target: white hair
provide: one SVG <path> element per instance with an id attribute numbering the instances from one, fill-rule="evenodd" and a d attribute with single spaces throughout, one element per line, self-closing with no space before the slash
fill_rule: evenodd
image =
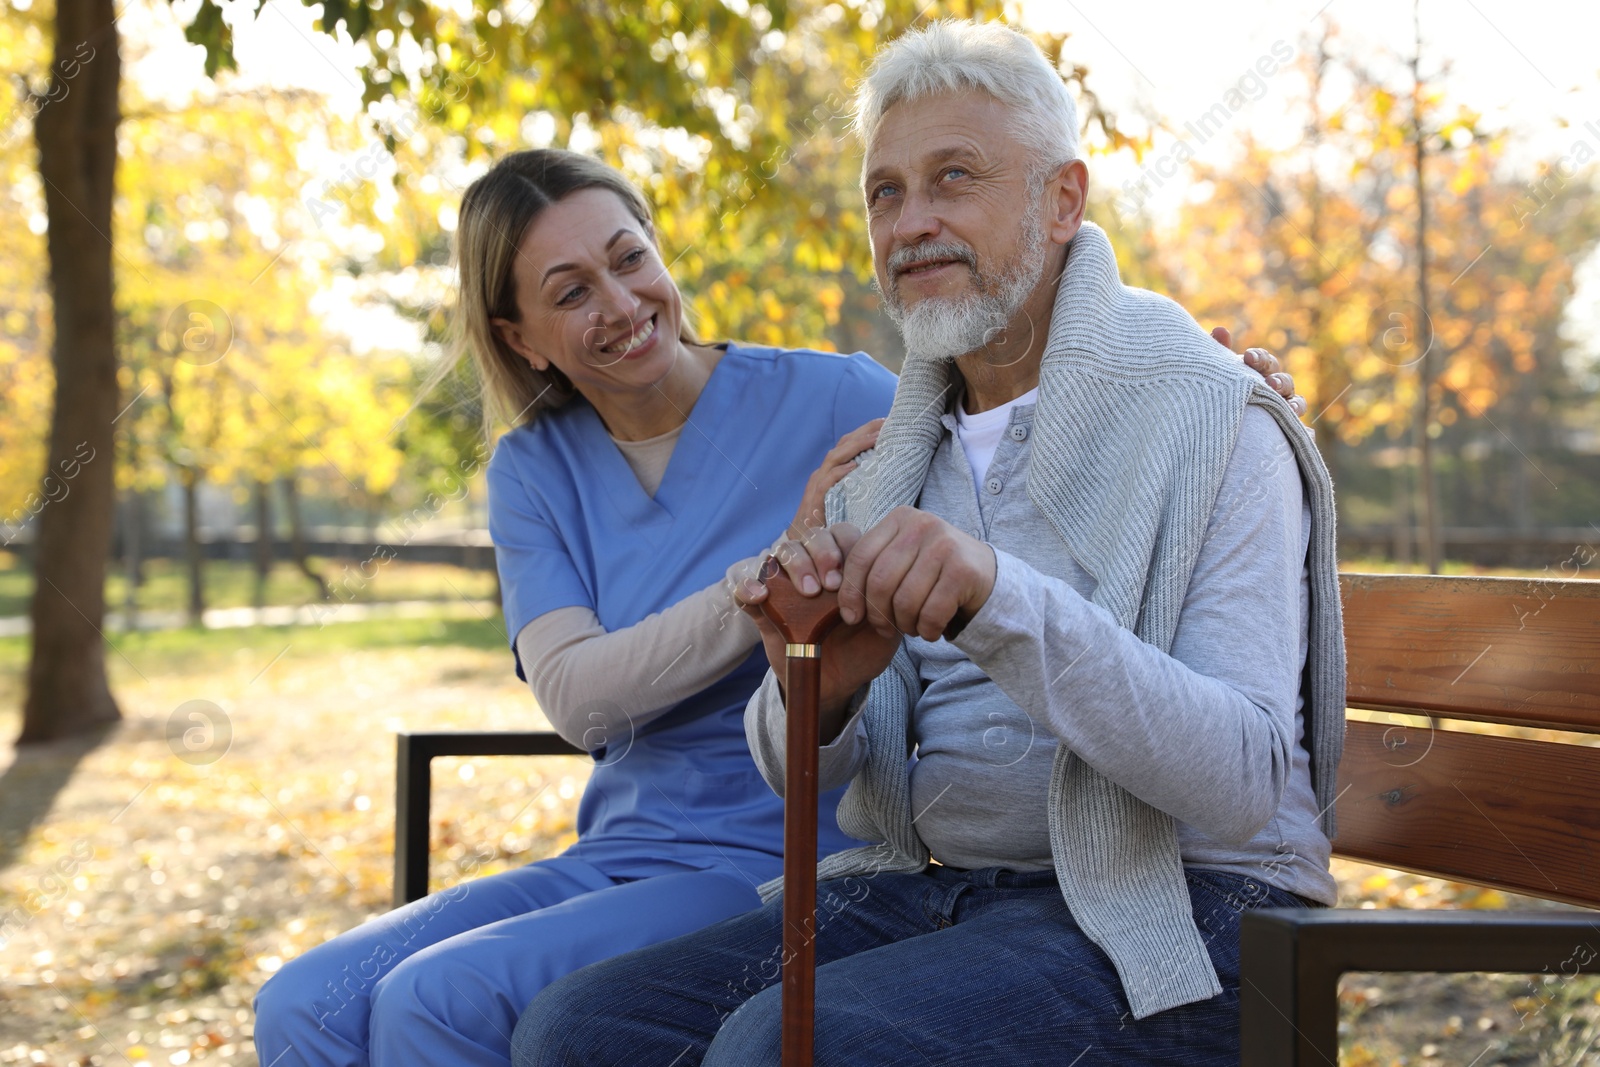
<path id="1" fill-rule="evenodd" d="M 870 146 L 887 111 L 896 104 L 941 93 L 982 90 L 1013 109 L 1012 131 L 1034 161 L 1029 170 L 1032 184 L 1079 154 L 1077 109 L 1064 81 L 1035 43 L 1022 33 L 1000 23 L 948 19 L 933 22 L 924 29 L 909 31 L 879 51 L 858 91 L 854 124 L 863 144 Z"/>

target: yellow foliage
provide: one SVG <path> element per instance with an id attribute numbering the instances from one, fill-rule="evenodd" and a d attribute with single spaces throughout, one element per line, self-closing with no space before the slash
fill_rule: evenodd
<path id="1" fill-rule="evenodd" d="M 1410 430 L 1418 405 L 1418 365 L 1425 350 L 1434 372 L 1437 410 L 1446 410 L 1457 393 L 1465 415 L 1476 420 L 1510 391 L 1514 378 L 1561 361 L 1554 331 L 1572 287 L 1572 263 L 1594 242 L 1600 223 L 1590 200 L 1569 226 L 1557 222 L 1557 208 L 1504 177 L 1504 138 L 1477 134 L 1466 147 L 1437 150 L 1427 159 L 1429 305 L 1426 320 L 1419 305 L 1416 187 L 1411 104 L 1376 83 L 1352 60 L 1353 88 L 1331 123 L 1317 111 L 1322 74 L 1313 61 L 1320 48 L 1306 47 L 1299 67 L 1305 90 L 1296 104 L 1311 138 L 1296 151 L 1281 153 L 1244 138 L 1237 158 L 1220 167 L 1196 166 L 1195 180 L 1209 195 L 1188 204 L 1146 244 L 1140 270 L 1207 324 L 1232 324 L 1236 341 L 1267 346 L 1285 357 L 1309 406 L 1325 456 L 1336 441 L 1355 445 L 1380 430 L 1390 438 Z M 1477 129 L 1478 116 L 1465 108 L 1446 118 L 1440 94 L 1429 92 L 1423 100 L 1423 124 L 1446 132 Z M 1349 179 L 1335 182 L 1306 164 L 1313 156 Z M 1564 192 L 1579 200 L 1586 186 L 1574 180 Z"/>
<path id="2" fill-rule="evenodd" d="M 383 492 L 397 476 L 401 458 L 388 433 L 409 399 L 397 388 L 407 377 L 392 355 L 356 356 L 311 309 L 318 293 L 330 287 L 346 235 L 335 238 L 319 224 L 358 222 L 376 198 L 374 184 L 337 170 L 374 142 L 358 125 L 331 120 L 323 101 L 311 93 L 258 91 L 174 104 L 143 99 L 136 84 L 123 83 L 121 140 L 128 147 L 119 163 L 114 226 L 120 386 L 126 410 L 118 420 L 118 486 L 148 489 L 163 483 L 177 467 L 192 467 L 214 484 L 310 470 L 335 492 Z M 0 220 L 9 235 L 0 252 L 0 314 L 7 328 L 0 344 L 0 390 L 8 415 L 0 421 L 0 520 L 17 507 L 39 478 L 52 403 L 51 334 L 43 241 L 28 224 L 42 209 L 28 143 L 14 139 L 0 148 L 0 174 L 13 190 L 33 190 L 33 195 L 0 198 Z M 198 324 L 211 332 L 216 349 L 187 351 L 180 339 Z M 301 163 L 324 149 L 334 173 L 316 173 Z M 175 20 L 161 30 L 177 35 Z"/>

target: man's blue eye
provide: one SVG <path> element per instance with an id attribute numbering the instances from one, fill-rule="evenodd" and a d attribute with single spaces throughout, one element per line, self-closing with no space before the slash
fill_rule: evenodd
<path id="1" fill-rule="evenodd" d="M 944 173 L 946 177 L 948 177 L 953 174 L 964 175 L 967 173 L 964 169 L 965 168 L 953 167 L 947 169 Z"/>

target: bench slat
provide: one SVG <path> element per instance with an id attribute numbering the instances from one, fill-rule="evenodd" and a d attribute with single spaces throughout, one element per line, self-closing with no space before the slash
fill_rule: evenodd
<path id="1" fill-rule="evenodd" d="M 1600 748 L 1439 730 L 1393 727 L 1353 720 L 1348 725 L 1341 768 L 1336 853 L 1351 859 L 1600 908 L 1600 805 L 1595 802 L 1595 782 L 1600 780 Z"/>
<path id="2" fill-rule="evenodd" d="M 1532 579 L 1353 574 L 1341 576 L 1348 662 L 1348 703 L 1352 707 L 1382 710 L 1422 710 L 1450 717 L 1600 733 L 1600 581 L 1550 581 Z"/>

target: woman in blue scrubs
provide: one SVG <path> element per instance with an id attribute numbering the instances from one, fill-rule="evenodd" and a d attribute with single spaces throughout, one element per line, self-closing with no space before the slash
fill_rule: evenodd
<path id="1" fill-rule="evenodd" d="M 490 522 L 519 677 L 529 680 L 552 724 L 597 761 L 579 807 L 576 843 L 557 857 L 453 887 L 375 919 L 289 962 L 256 997 L 255 1043 L 262 1067 L 381 1064 L 506 1065 L 516 1019 L 543 986 L 588 963 L 671 938 L 758 906 L 756 885 L 781 873 L 782 803 L 760 778 L 744 740 L 743 709 L 768 667 L 754 628 L 728 598 L 729 578 L 807 514 L 820 523 L 820 494 L 849 470 L 893 400 L 895 376 L 865 356 L 699 342 L 684 321 L 681 297 L 659 255 L 647 202 L 624 178 L 590 157 L 542 149 L 509 155 L 466 191 L 456 237 L 461 290 L 457 324 L 494 412 L 515 427 L 500 439 L 489 466 Z M 839 831 L 833 814 L 842 790 L 822 797 L 818 856 L 858 844 Z"/>
<path id="2" fill-rule="evenodd" d="M 591 697 L 577 708 L 545 707 L 553 723 L 597 760 L 577 813 L 578 841 L 558 857 L 453 887 L 371 921 L 289 962 L 257 996 L 255 1034 L 260 1064 L 506 1065 L 517 1016 L 545 984 L 582 965 L 685 933 L 759 905 L 754 886 L 781 873 L 782 803 L 759 776 L 746 744 L 742 712 L 767 668 L 752 625 L 731 605 L 715 610 L 731 565 L 754 558 L 786 532 L 812 476 L 810 501 L 850 468 L 845 456 L 816 471 L 840 437 L 889 410 L 896 378 L 867 356 L 699 343 L 684 322 L 681 297 L 658 254 L 648 204 L 624 178 L 592 158 L 555 150 L 510 155 L 467 190 L 460 214 L 457 250 L 461 274 L 459 322 L 489 399 L 516 428 L 501 437 L 489 466 L 490 512 L 508 631 L 515 639 L 534 621 L 563 611 L 579 625 L 597 619 L 596 643 L 620 636 L 617 655 L 677 657 L 666 677 L 629 698 L 609 689 L 591 654 L 560 682 Z M 630 465 L 630 448 L 677 435 L 653 492 Z M 855 845 L 833 821 L 838 794 L 823 797 L 819 855 Z M 515 642 L 518 675 L 529 678 L 526 643 Z M 869 430 L 851 437 L 851 456 L 872 444 Z M 682 697 L 660 707 L 650 689 Z M 611 662 L 612 673 L 628 675 L 633 662 Z M 648 633 L 642 648 L 628 630 Z"/>

